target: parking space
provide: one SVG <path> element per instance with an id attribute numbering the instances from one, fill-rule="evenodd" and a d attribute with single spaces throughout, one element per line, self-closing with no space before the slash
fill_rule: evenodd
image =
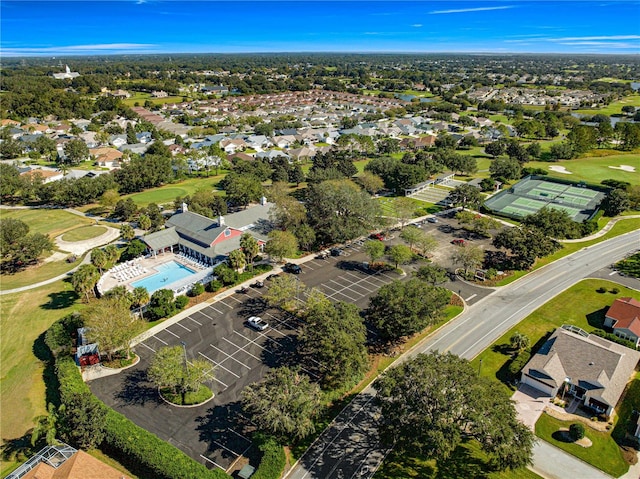
<path id="1" fill-rule="evenodd" d="M 249 437 L 254 427 L 241 411 L 241 393 L 245 386 L 261 380 L 269 369 L 287 363 L 299 363 L 295 357 L 296 343 L 301 324 L 298 318 L 267 306 L 261 298 L 269 290 L 268 280 L 263 288 L 249 288 L 245 293 L 235 292 L 221 300 L 211 303 L 141 342 L 135 349 L 141 360 L 137 366 L 121 374 L 92 381 L 89 386 L 104 402 L 163 439 L 175 444 L 193 458 L 210 467 L 232 470 L 239 457 L 254 454 Z M 363 251 L 364 238 L 342 247 L 340 255 L 314 259 L 301 264 L 302 271 L 296 276 L 305 286 L 318 288 L 333 301 L 345 301 L 366 309 L 370 298 L 382 286 L 400 278 L 396 273 L 373 272 L 363 265 L 369 259 Z M 145 376 L 148 364 L 159 349 L 167 346 L 180 346 L 185 348 L 188 360 L 202 359 L 211 365 L 209 385 L 215 395 L 210 403 L 194 408 L 176 408 L 162 403 L 155 388 Z M 447 219 L 437 224 L 426 223 L 422 227 L 433 233 L 444 246 L 443 252 L 451 248 L 451 233 L 438 230 Z M 250 316 L 259 316 L 270 325 L 263 332 L 249 327 L 246 321 Z M 476 291 L 461 283 L 449 287 L 468 297 L 477 297 Z M 319 367 L 304 371 L 317 380 L 322 372 Z M 402 240 L 396 238 L 385 242 L 394 245 Z M 418 268 L 417 264 L 406 267 L 407 271 Z"/>

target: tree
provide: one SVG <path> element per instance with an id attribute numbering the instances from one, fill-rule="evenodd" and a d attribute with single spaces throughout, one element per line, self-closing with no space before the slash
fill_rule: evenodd
<path id="1" fill-rule="evenodd" d="M 258 255 L 259 251 L 259 246 L 258 242 L 251 234 L 247 233 L 243 233 L 240 238 L 240 247 L 245 257 L 246 264 L 253 265 L 254 258 Z"/>
<path id="2" fill-rule="evenodd" d="M 581 423 L 574 423 L 570 425 L 569 430 L 569 436 L 570 436 L 572 440 L 577 441 L 584 438 L 585 432 L 585 428 L 583 424 Z"/>
<path id="3" fill-rule="evenodd" d="M 148 309 L 151 312 L 152 318 L 157 319 L 168 317 L 174 314 L 176 310 L 174 302 L 174 292 L 168 289 L 161 289 L 154 292 L 151 296 Z"/>
<path id="4" fill-rule="evenodd" d="M 376 380 L 373 386 L 377 393 L 376 399 L 382 410 L 382 417 L 379 427 L 380 434 L 384 443 L 391 445 L 401 454 L 418 455 L 446 460 L 463 440 L 476 439 L 497 470 L 516 469 L 530 464 L 534 439 L 533 433 L 518 421 L 515 407 L 508 397 L 498 391 L 493 382 L 477 376 L 477 371 L 465 360 L 451 354 L 428 353 L 422 354 L 390 370 Z"/>
<path id="5" fill-rule="evenodd" d="M 44 438 L 47 445 L 55 445 L 59 443 L 57 439 L 58 429 L 59 415 L 58 411 L 53 403 L 48 403 L 47 408 L 47 414 L 36 417 L 34 421 L 35 425 L 31 433 L 31 442 L 32 446 L 36 446 L 40 439 Z"/>
<path id="6" fill-rule="evenodd" d="M 394 263 L 396 268 L 401 264 L 406 264 L 410 263 L 413 259 L 413 253 L 411 249 L 405 245 L 395 245 L 390 247 L 388 253 L 389 259 Z"/>
<path id="7" fill-rule="evenodd" d="M 64 147 L 64 151 L 66 158 L 66 162 L 72 165 L 77 165 L 83 161 L 87 160 L 89 157 L 89 149 L 85 142 L 79 139 L 75 139 L 69 141 Z"/>
<path id="8" fill-rule="evenodd" d="M 126 223 L 121 225 L 120 230 L 120 235 L 124 240 L 128 241 L 132 240 L 135 236 L 135 230 L 130 224 Z"/>
<path id="9" fill-rule="evenodd" d="M 138 219 L 138 224 L 141 230 L 148 231 L 151 227 L 152 222 L 150 217 L 149 216 L 145 214 L 141 214 Z"/>
<path id="10" fill-rule="evenodd" d="M 273 205 L 269 212 L 270 220 L 279 228 L 285 230 L 291 230 L 303 223 L 306 218 L 306 210 L 303 204 L 291 196 L 286 194 L 278 194 L 273 199 Z"/>
<path id="11" fill-rule="evenodd" d="M 164 347 L 159 349 L 153 358 L 147 372 L 148 378 L 160 389 L 169 389 L 175 394 L 180 394 L 182 397 L 182 404 L 185 403 L 186 394 L 190 392 L 198 392 L 205 382 L 212 379 L 212 367 L 205 359 L 197 359 L 187 360 L 186 353 L 180 345 L 174 347 Z"/>
<path id="12" fill-rule="evenodd" d="M 482 202 L 482 196 L 479 189 L 469 184 L 464 184 L 455 187 L 449 194 L 448 199 L 453 206 L 462 206 L 463 211 L 466 208 L 476 209 Z"/>
<path id="13" fill-rule="evenodd" d="M 62 431 L 62 436 L 72 443 L 84 449 L 89 449 L 94 448 L 101 444 L 104 438 L 107 412 L 107 408 L 89 392 L 79 392 L 72 395 L 65 401 L 64 406 L 60 411 L 64 418 Z"/>
<path id="14" fill-rule="evenodd" d="M 366 313 L 367 317 L 376 327 L 383 339 L 393 341 L 397 340 L 404 336 L 409 336 L 436 322 L 439 318 L 444 307 L 449 303 L 450 293 L 443 288 L 431 286 L 420 280 L 414 278 L 405 282 L 395 281 L 381 287 L 376 295 L 370 299 L 369 307 Z"/>
<path id="15" fill-rule="evenodd" d="M 246 265 L 246 258 L 243 252 L 239 249 L 230 252 L 228 256 L 228 262 L 231 268 L 240 272 Z"/>
<path id="16" fill-rule="evenodd" d="M 288 231 L 273 230 L 268 235 L 268 240 L 265 247 L 265 252 L 271 256 L 277 262 L 282 262 L 287 257 L 292 257 L 298 250 L 298 241 L 294 234 Z"/>
<path id="17" fill-rule="evenodd" d="M 305 179 L 305 176 L 300 163 L 296 163 L 289 171 L 289 180 L 291 183 L 295 183 L 297 188 Z"/>
<path id="18" fill-rule="evenodd" d="M 132 293 L 132 306 L 139 309 L 141 318 L 144 318 L 143 311 L 142 307 L 148 303 L 150 299 L 149 294 L 146 288 L 142 286 L 137 286 L 139 287 L 135 287 Z"/>
<path id="19" fill-rule="evenodd" d="M 363 244 L 363 249 L 370 259 L 371 263 L 373 263 L 384 256 L 385 246 L 383 242 L 378 240 L 368 240 Z"/>
<path id="20" fill-rule="evenodd" d="M 367 192 L 372 195 L 377 193 L 384 188 L 384 182 L 379 176 L 367 171 L 363 171 L 356 179 L 356 182 Z"/>
<path id="21" fill-rule="evenodd" d="M 368 358 L 366 346 L 366 329 L 358 309 L 355 305 L 342 302 L 332 303 L 328 300 L 317 300 L 307 307 L 304 317 L 304 322 L 300 336 L 300 353 L 305 360 L 308 369 L 317 370 L 320 375 L 323 386 L 328 388 L 349 387 L 358 383 L 363 377 L 368 368 Z"/>
<path id="22" fill-rule="evenodd" d="M 572 220 L 567 211 L 545 206 L 533 214 L 527 216 L 523 219 L 522 224 L 537 228 L 546 235 L 557 239 L 572 238 L 580 237 L 580 226 Z"/>
<path id="23" fill-rule="evenodd" d="M 146 250 L 146 245 L 141 241 L 137 239 L 133 239 L 128 245 L 125 251 L 125 259 L 133 259 L 138 257 L 142 255 Z"/>
<path id="24" fill-rule="evenodd" d="M 316 240 L 316 234 L 313 228 L 307 224 L 303 223 L 295 227 L 293 231 L 295 236 L 299 243 L 299 247 L 306 251 L 310 250 L 314 244 Z"/>
<path id="25" fill-rule="evenodd" d="M 37 261 L 43 252 L 53 250 L 53 244 L 49 237 L 40 233 L 29 234 L 29 226 L 21 220 L 10 218 L 0 220 L 0 269 L 14 272 L 24 267 Z"/>
<path id="26" fill-rule="evenodd" d="M 566 159 L 572 159 L 575 155 L 571 145 L 565 142 L 557 143 L 550 146 L 549 152 L 551 159 L 557 160 Z"/>
<path id="27" fill-rule="evenodd" d="M 286 310 L 291 310 L 296 309 L 299 292 L 304 291 L 305 285 L 294 276 L 290 274 L 276 276 L 271 282 L 269 288 L 262 298 L 270 306 L 280 308 Z"/>
<path id="28" fill-rule="evenodd" d="M 107 262 L 112 264 L 116 262 L 119 258 L 120 254 L 120 252 L 117 246 L 113 244 L 112 244 L 105 246 L 104 251 L 107 257 Z"/>
<path id="29" fill-rule="evenodd" d="M 393 213 L 397 220 L 400 224 L 401 228 L 404 228 L 405 224 L 412 218 L 416 209 L 416 204 L 411 198 L 407 197 L 401 197 L 396 199 L 393 203 Z"/>
<path id="30" fill-rule="evenodd" d="M 476 269 L 480 267 L 484 260 L 484 250 L 477 246 L 468 246 L 457 248 L 452 257 L 454 263 L 462 265 L 466 274 L 471 269 Z"/>
<path id="31" fill-rule="evenodd" d="M 575 125 L 567 135 L 567 139 L 568 143 L 574 152 L 579 154 L 584 153 L 593 148 L 597 145 L 597 130 L 593 127 L 585 125 Z"/>
<path id="32" fill-rule="evenodd" d="M 420 279 L 432 285 L 433 286 L 444 283 L 448 280 L 448 275 L 446 270 L 442 267 L 433 263 L 428 265 L 422 266 L 416 271 L 415 276 Z"/>
<path id="33" fill-rule="evenodd" d="M 101 352 L 107 355 L 108 360 L 112 359 L 114 353 L 122 349 L 125 349 L 127 360 L 130 356 L 131 342 L 144 328 L 141 320 L 131 315 L 129 304 L 118 300 L 118 298 L 104 298 L 99 301 L 95 302 L 83 311 L 84 322 L 89 340 L 98 344 Z"/>
<path id="34" fill-rule="evenodd" d="M 414 245 L 418 243 L 422 236 L 424 236 L 424 232 L 421 229 L 414 225 L 409 225 L 402 230 L 399 237 L 409 244 L 409 248 L 412 249 Z"/>
<path id="35" fill-rule="evenodd" d="M 631 203 L 629 199 L 629 195 L 625 189 L 620 188 L 616 188 L 609 193 L 603 202 L 602 206 L 607 216 L 614 216 L 618 215 L 631 207 Z"/>
<path id="36" fill-rule="evenodd" d="M 138 141 L 135 130 L 131 122 L 127 122 L 126 129 L 125 128 L 126 134 L 126 138 L 127 144 L 132 145 L 138 143 Z"/>
<path id="37" fill-rule="evenodd" d="M 314 418 L 318 415 L 321 405 L 321 395 L 319 387 L 310 381 L 308 377 L 297 370 L 286 367 L 280 367 L 268 371 L 264 379 L 260 382 L 248 385 L 242 392 L 242 405 L 260 430 L 275 435 L 283 442 L 292 439 L 302 439 L 315 432 Z"/>
<path id="38" fill-rule="evenodd" d="M 89 297 L 92 292 L 95 297 L 94 288 L 100 277 L 100 273 L 94 265 L 90 264 L 83 264 L 71 275 L 71 282 L 76 292 L 81 295 L 84 295 L 86 302 L 89 302 Z"/>
<path id="39" fill-rule="evenodd" d="M 129 221 L 136 213 L 138 208 L 131 198 L 127 198 L 126 200 L 119 200 L 116 204 L 114 209 L 113 216 L 123 221 Z"/>
<path id="40" fill-rule="evenodd" d="M 515 267 L 519 269 L 529 269 L 534 263 L 536 259 L 551 254 L 562 247 L 556 240 L 547 236 L 537 228 L 533 227 L 522 226 L 520 227 L 506 228 L 500 231 L 494 238 L 492 243 L 495 247 L 510 250 L 512 256 L 511 259 Z"/>
<path id="41" fill-rule="evenodd" d="M 494 159 L 504 154 L 506 150 L 506 144 L 502 141 L 495 141 L 485 146 L 485 153 L 492 156 Z"/>
<path id="42" fill-rule="evenodd" d="M 492 178 L 504 182 L 520 178 L 522 169 L 519 162 L 510 158 L 497 158 L 492 161 L 489 167 L 489 171 Z"/>
<path id="43" fill-rule="evenodd" d="M 310 226 L 314 228 L 321 242 L 326 244 L 341 243 L 361 236 L 374 227 L 379 205 L 364 191 L 362 190 L 350 180 L 331 180 L 310 186 L 307 196 L 307 214 Z"/>
<path id="44" fill-rule="evenodd" d="M 106 208 L 110 209 L 114 207 L 117 203 L 119 199 L 119 195 L 116 189 L 111 189 L 104 192 L 100 198 L 99 203 Z"/>
<path id="45" fill-rule="evenodd" d="M 230 173 L 225 180 L 224 188 L 228 199 L 231 203 L 246 207 L 250 202 L 259 200 L 263 193 L 263 188 L 259 179 L 251 175 L 241 175 L 233 173 Z"/>
<path id="46" fill-rule="evenodd" d="M 19 191 L 23 185 L 23 181 L 19 171 L 16 166 L 4 163 L 0 163 L 0 194 L 3 198 L 12 196 Z"/>
<path id="47" fill-rule="evenodd" d="M 530 344 L 530 338 L 524 334 L 517 331 L 510 337 L 510 344 L 513 349 L 519 352 L 521 352 L 529 348 Z"/>
<path id="48" fill-rule="evenodd" d="M 108 260 L 106 253 L 100 248 L 96 248 L 91 251 L 91 262 L 94 266 L 98 268 L 101 275 L 104 268 L 107 264 Z"/>

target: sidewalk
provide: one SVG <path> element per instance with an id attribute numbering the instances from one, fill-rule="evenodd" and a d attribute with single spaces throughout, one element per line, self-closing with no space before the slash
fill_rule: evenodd
<path id="1" fill-rule="evenodd" d="M 581 238 L 575 239 L 570 239 L 560 240 L 561 243 L 577 243 L 589 241 L 603 236 L 610 231 L 617 222 L 622 220 L 629 219 L 640 218 L 640 215 L 630 215 L 628 216 L 619 216 L 612 219 L 599 231 L 589 236 Z"/>

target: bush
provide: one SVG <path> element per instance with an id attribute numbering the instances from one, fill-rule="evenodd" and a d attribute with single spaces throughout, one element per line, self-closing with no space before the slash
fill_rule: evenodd
<path id="1" fill-rule="evenodd" d="M 629 340 L 624 339 L 611 333 L 606 332 L 600 329 L 596 329 L 590 333 L 603 338 L 615 343 L 620 344 L 631 349 L 637 350 L 634 342 Z"/>
<path id="2" fill-rule="evenodd" d="M 607 291 L 608 290 L 604 287 L 600 287 L 595 291 L 597 292 L 603 294 L 601 293 L 606 293 Z"/>
<path id="3" fill-rule="evenodd" d="M 190 292 L 191 296 L 195 297 L 201 295 L 204 291 L 204 286 L 203 284 L 198 282 L 199 283 L 194 284 Z"/>
<path id="4" fill-rule="evenodd" d="M 189 300 L 186 296 L 182 295 L 180 296 L 179 296 L 175 299 L 174 303 L 176 310 L 183 310 L 186 306 L 188 304 Z"/>
<path id="5" fill-rule="evenodd" d="M 585 429 L 583 424 L 581 423 L 572 423 L 569 429 L 569 434 L 571 438 L 575 441 L 579 440 L 583 438 L 584 438 L 585 433 Z"/>
<path id="6" fill-rule="evenodd" d="M 617 294 L 619 293 L 619 289 L 615 287 L 610 290 L 611 295 L 612 294 Z"/>
<path id="7" fill-rule="evenodd" d="M 263 453 L 260 464 L 252 476 L 252 479 L 276 479 L 280 478 L 284 470 L 286 463 L 286 456 L 283 448 L 273 437 L 264 436 L 260 434 L 256 434 L 253 439 L 257 443 L 260 450 Z"/>
<path id="8" fill-rule="evenodd" d="M 218 291 L 224 286 L 222 282 L 218 280 L 212 280 L 208 285 L 208 291 L 210 292 L 214 292 Z"/>
<path id="9" fill-rule="evenodd" d="M 514 358 L 510 362 L 508 367 L 508 371 L 513 380 L 518 378 L 519 374 L 522 369 L 527 363 L 531 357 L 531 351 L 527 349 L 522 351 Z"/>

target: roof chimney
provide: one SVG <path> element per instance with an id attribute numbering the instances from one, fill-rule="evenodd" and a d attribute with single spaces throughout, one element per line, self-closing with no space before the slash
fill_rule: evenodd
<path id="1" fill-rule="evenodd" d="M 220 215 L 219 214 L 218 221 L 218 226 L 220 227 L 224 225 L 225 224 L 224 220 L 224 216 Z"/>
<path id="2" fill-rule="evenodd" d="M 182 208 L 181 208 L 183 213 L 188 211 L 188 207 L 186 203 L 184 201 L 182 204 Z"/>
<path id="3" fill-rule="evenodd" d="M 264 196 L 262 196 L 260 200 L 260 204 L 262 205 L 266 205 L 267 201 L 267 198 Z"/>

